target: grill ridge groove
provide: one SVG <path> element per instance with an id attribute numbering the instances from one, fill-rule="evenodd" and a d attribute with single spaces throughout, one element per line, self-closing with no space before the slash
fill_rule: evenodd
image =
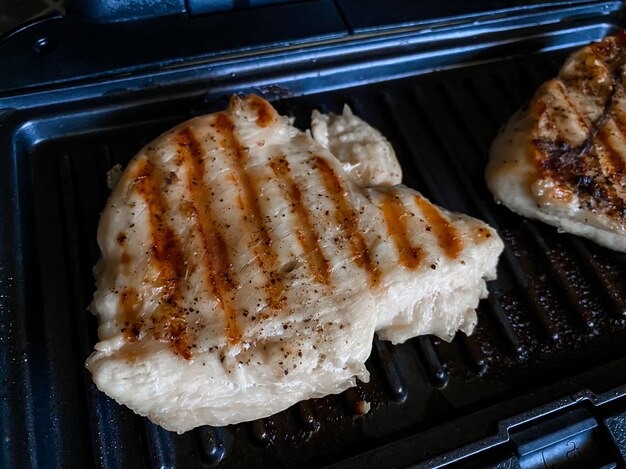
<path id="1" fill-rule="evenodd" d="M 170 434 L 160 427 L 146 420 L 144 425 L 150 465 L 155 468 L 166 469 L 175 467 L 175 450 Z"/>
<path id="2" fill-rule="evenodd" d="M 303 401 L 298 404 L 298 408 L 299 414 L 303 424 L 306 429 L 313 432 L 317 431 L 320 427 L 320 423 L 315 414 L 314 408 L 310 401 Z"/>
<path id="3" fill-rule="evenodd" d="M 523 87 L 515 73 L 507 73 L 500 76 L 494 73 L 490 73 L 488 76 L 489 80 L 505 99 L 501 103 L 506 109 L 510 117 L 517 109 L 515 108 L 521 104 L 530 97 L 526 93 L 527 90 Z M 495 128 L 499 129 L 503 122 L 499 122 Z"/>
<path id="4" fill-rule="evenodd" d="M 541 252 L 547 253 L 547 262 L 550 273 L 552 277 L 556 282 L 561 292 L 570 306 L 579 316 L 582 324 L 591 331 L 595 331 L 595 320 L 591 311 L 583 305 L 583 300 L 578 290 L 574 290 L 569 279 L 565 278 L 564 272 L 558 267 L 551 253 L 552 250 L 534 224 L 524 219 L 523 228 L 530 236 Z"/>
<path id="5" fill-rule="evenodd" d="M 513 355 L 519 358 L 523 351 L 524 350 L 519 338 L 513 329 L 511 323 L 508 319 L 499 299 L 501 293 L 491 287 L 490 294 L 487 299 L 488 308 L 499 327 L 502 333 L 507 340 L 507 342 Z"/>
<path id="6" fill-rule="evenodd" d="M 574 249 L 577 253 L 579 258 L 583 260 L 587 267 L 593 271 L 594 275 L 593 277 L 598 280 L 601 287 L 605 292 L 609 302 L 611 303 L 614 309 L 614 313 L 618 316 L 624 316 L 626 313 L 626 303 L 623 296 L 623 292 L 619 291 L 614 282 L 609 281 L 605 272 L 599 265 L 587 248 L 581 239 L 570 237 L 570 242 Z"/>
<path id="7" fill-rule="evenodd" d="M 430 337 L 426 336 L 421 336 L 416 338 L 413 342 L 419 351 L 418 355 L 423 362 L 427 371 L 427 375 L 432 385 L 437 388 L 443 388 L 448 382 L 448 374 L 442 365 L 434 348 Z"/>
<path id="8" fill-rule="evenodd" d="M 407 123 L 403 120 L 401 116 L 406 116 L 406 112 L 398 109 L 403 100 L 393 98 L 389 93 L 384 93 L 382 97 L 383 111 L 391 118 L 395 125 L 393 127 L 398 135 L 401 148 L 405 148 L 407 158 L 404 159 L 405 164 L 410 166 L 413 171 L 405 171 L 403 184 L 418 188 L 426 197 L 430 198 L 433 202 L 447 205 L 450 201 L 449 198 L 436 182 L 436 176 L 426 164 L 422 167 L 418 165 L 415 158 L 421 155 L 420 147 L 411 134 L 411 129 L 407 129 Z M 396 147 L 396 152 L 400 151 Z"/>
<path id="9" fill-rule="evenodd" d="M 407 397 L 406 386 L 403 379 L 397 359 L 396 348 L 395 346 L 387 342 L 382 341 L 375 337 L 374 342 L 374 347 L 377 353 L 381 363 L 387 383 L 395 399 L 400 402 L 405 401 Z"/>
<path id="10" fill-rule="evenodd" d="M 252 435 L 258 442 L 267 447 L 271 445 L 272 441 L 269 433 L 267 429 L 266 419 L 259 419 L 254 421 L 253 421 L 248 424 Z"/>
<path id="11" fill-rule="evenodd" d="M 464 334 L 459 334 L 459 342 L 465 356 L 469 357 L 476 372 L 479 375 L 483 374 L 487 368 L 487 360 L 476 339 L 470 336 L 470 338 Z"/>
<path id="12" fill-rule="evenodd" d="M 86 267 L 83 263 L 83 257 L 80 253 L 85 236 L 78 233 L 78 228 L 85 225 L 81 222 L 76 202 L 79 199 L 76 194 L 75 181 L 75 173 L 70 155 L 66 152 L 62 152 L 58 161 L 58 167 L 61 189 L 61 215 L 63 219 L 65 248 L 64 249 L 70 261 L 70 265 L 75 267 L 68 272 L 68 290 L 73 301 L 70 306 L 72 319 L 73 364 L 76 371 L 76 377 L 77 389 L 84 385 L 86 390 L 93 385 L 86 375 L 82 358 L 90 349 L 85 318 L 86 311 L 81 307 L 86 304 L 83 293 L 84 288 L 80 273 Z M 86 393 L 76 393 L 77 402 L 81 408 L 87 407 L 87 415 L 81 416 L 82 424 L 86 431 L 77 432 L 82 440 L 87 436 L 91 437 L 91 428 L 93 428 L 93 410 L 87 406 Z M 87 446 L 91 449 L 91 440 Z"/>
<path id="13" fill-rule="evenodd" d="M 210 466 L 216 466 L 227 456 L 227 451 L 224 440 L 224 435 L 225 429 L 223 428 L 207 427 L 202 427 L 197 431 L 203 453 Z"/>

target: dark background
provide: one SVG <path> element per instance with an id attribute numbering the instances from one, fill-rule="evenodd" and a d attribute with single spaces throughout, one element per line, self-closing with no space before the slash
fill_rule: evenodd
<path id="1" fill-rule="evenodd" d="M 0 0 L 0 35 L 23 22 L 38 17 L 38 16 L 65 12 L 65 0 Z"/>

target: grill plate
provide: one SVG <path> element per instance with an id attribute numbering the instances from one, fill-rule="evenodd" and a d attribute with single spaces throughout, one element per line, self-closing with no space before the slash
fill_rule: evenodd
<path id="1" fill-rule="evenodd" d="M 555 75 L 571 48 L 616 30 L 616 25 L 592 18 L 569 25 L 520 32 L 517 41 L 489 48 L 477 39 L 486 52 L 457 54 L 450 48 L 434 62 L 413 57 L 411 49 L 389 49 L 397 63 L 404 57 L 415 66 L 410 70 L 378 64 L 375 71 L 349 76 L 336 67 L 328 79 L 300 78 L 292 71 L 251 80 L 246 77 L 203 85 L 196 83 L 154 91 L 119 91 L 77 102 L 0 113 L 3 148 L 11 148 L 5 190 L 10 193 L 12 229 L 3 230 L 2 266 L 9 274 L 2 278 L 3 312 L 0 324 L 3 386 L 0 431 L 6 443 L 1 454 L 7 468 L 26 461 L 32 465 L 74 467 L 228 467 L 349 465 L 359 467 L 397 466 L 419 462 L 447 453 L 446 459 L 430 460 L 435 464 L 470 456 L 475 440 L 480 450 L 494 449 L 464 462 L 481 465 L 510 458 L 513 452 L 497 423 L 560 398 L 583 392 L 565 403 L 600 395 L 597 405 L 626 393 L 611 391 L 626 383 L 626 257 L 550 227 L 517 216 L 494 203 L 482 179 L 489 146 L 500 125 L 531 96 L 541 82 Z M 99 258 L 95 229 L 107 196 L 106 171 L 117 163 L 124 165 L 147 142 L 185 118 L 223 108 L 230 92 L 264 92 L 281 112 L 296 116 L 296 125 L 306 127 L 311 109 L 340 112 L 344 102 L 391 140 L 403 167 L 405 183 L 444 207 L 477 216 L 497 228 L 506 243 L 497 281 L 490 284 L 490 297 L 479 305 L 479 323 L 472 338 L 459 334 L 450 345 L 433 337 L 420 337 L 398 346 L 376 340 L 368 365 L 372 380 L 340 395 L 304 402 L 267 419 L 223 428 L 203 428 L 180 435 L 168 433 L 98 392 L 83 364 L 96 342 L 97 320 L 86 311 L 94 290 L 91 268 Z M 370 401 L 373 409 L 365 416 L 356 416 L 356 402 Z M 606 443 L 610 457 L 618 458 L 618 445 Z M 612 405 L 612 415 L 626 408 L 623 400 Z M 527 47 L 534 54 L 506 58 Z M 431 71 L 436 62 L 445 69 Z M 264 86 L 275 81 L 281 88 Z"/>

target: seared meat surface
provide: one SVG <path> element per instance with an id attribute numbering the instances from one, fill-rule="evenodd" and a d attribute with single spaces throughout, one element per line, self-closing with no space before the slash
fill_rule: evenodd
<path id="1" fill-rule="evenodd" d="M 585 47 L 571 55 L 556 77 L 541 86 L 528 106 L 511 118 L 492 145 L 490 160 L 486 173 L 487 183 L 497 199 L 517 213 L 546 222 L 569 232 L 589 238 L 604 246 L 620 251 L 626 251 L 626 176 L 625 172 L 626 144 L 626 92 L 624 88 L 624 67 L 626 63 L 626 42 L 624 32 Z"/>
<path id="2" fill-rule="evenodd" d="M 415 191 L 400 185 L 400 168 L 387 140 L 347 110 L 342 116 L 317 116 L 316 138 L 295 128 L 263 99 L 253 95 L 246 98 L 233 97 L 226 111 L 195 118 L 174 128 L 143 148 L 126 167 L 102 214 L 97 237 L 103 256 L 95 268 L 97 286 L 92 309 L 100 318 L 99 341 L 87 364 L 98 387 L 113 398 L 169 430 L 182 432 L 204 424 L 220 426 L 269 416 L 299 401 L 342 391 L 369 376 L 365 366 L 375 332 L 397 343 L 415 335 L 433 333 L 449 341 L 458 329 L 471 333 L 476 321 L 475 306 L 486 293 L 485 280 L 493 278 L 502 244 L 496 233 L 482 222 L 435 207 Z M 330 151 L 342 153 L 337 159 Z"/>

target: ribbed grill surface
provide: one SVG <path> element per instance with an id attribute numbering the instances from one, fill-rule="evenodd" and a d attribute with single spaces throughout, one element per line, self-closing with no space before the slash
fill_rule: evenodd
<path id="1" fill-rule="evenodd" d="M 344 101 L 391 140 L 402 163 L 406 184 L 419 190 L 437 204 L 481 218 L 497 228 L 507 245 L 499 267 L 499 279 L 490 285 L 490 297 L 479 306 L 479 324 L 473 337 L 458 336 L 450 345 L 433 337 L 420 337 L 398 346 L 376 340 L 368 365 L 373 379 L 345 393 L 299 404 L 268 419 L 224 428 L 202 428 L 179 436 L 164 431 L 98 392 L 83 365 L 96 340 L 97 320 L 86 311 L 94 290 L 91 270 L 99 256 L 96 240 L 97 221 L 107 198 L 106 171 L 117 163 L 125 164 L 144 144 L 186 116 L 147 116 L 148 122 L 39 144 L 30 156 L 33 224 L 27 243 L 28 295 L 29 314 L 25 328 L 29 352 L 23 367 L 25 384 L 7 387 L 8 398 L 26 406 L 24 428 L 13 428 L 14 444 L 32 451 L 31 456 L 50 466 L 79 467 L 96 464 L 101 467 L 242 467 L 328 464 L 412 434 L 430 435 L 434 427 L 465 419 L 479 411 L 493 420 L 473 424 L 470 430 L 448 434 L 417 451 L 422 460 L 486 435 L 490 424 L 512 411 L 499 404 L 514 401 L 520 410 L 536 405 L 527 393 L 625 355 L 626 258 L 588 242 L 517 216 L 493 202 L 482 177 L 490 143 L 500 126 L 531 94 L 542 81 L 554 75 L 568 51 L 439 72 L 404 79 L 276 102 L 279 111 L 296 116 L 296 125 L 306 126 L 311 108 L 340 112 Z M 356 405 L 361 399 L 372 403 L 367 416 L 357 416 Z"/>

